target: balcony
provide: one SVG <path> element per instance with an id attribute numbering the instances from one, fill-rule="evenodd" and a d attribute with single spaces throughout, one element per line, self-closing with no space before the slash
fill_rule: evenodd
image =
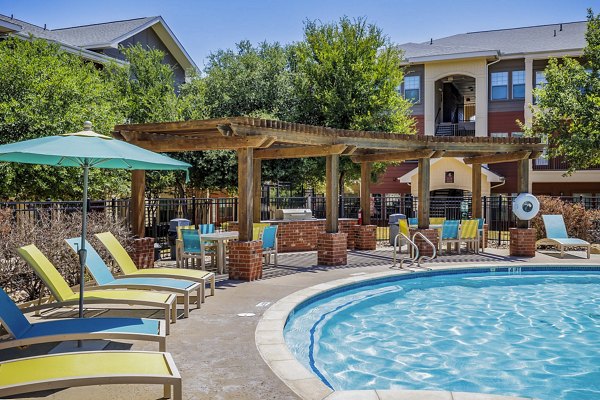
<path id="1" fill-rule="evenodd" d="M 435 136 L 475 136 L 475 121 L 465 121 L 461 122 L 455 123 L 444 122 L 437 124 L 435 134 Z"/>
<path id="2" fill-rule="evenodd" d="M 569 163 L 561 157 L 547 159 L 541 158 L 533 160 L 533 171 L 565 171 L 569 169 Z M 587 170 L 600 170 L 600 166 L 584 169 Z"/>

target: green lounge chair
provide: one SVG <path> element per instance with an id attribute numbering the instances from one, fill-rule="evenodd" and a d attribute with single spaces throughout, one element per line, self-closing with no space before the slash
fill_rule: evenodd
<path id="1" fill-rule="evenodd" d="M 0 398 L 24 393 L 73 387 L 109 384 L 159 384 L 164 385 L 163 397 L 170 398 L 172 386 L 174 400 L 182 400 L 182 390 L 181 377 L 170 353 L 131 351 L 98 351 L 94 352 L 80 352 L 39 356 L 13 360 L 0 363 Z"/>
<path id="2" fill-rule="evenodd" d="M 187 280 L 152 277 L 123 277 L 115 278 L 112 274 L 109 267 L 105 263 L 89 242 L 86 241 L 86 248 L 87 252 L 86 263 L 87 270 L 92 276 L 98 286 L 107 289 L 132 289 L 151 290 L 169 292 L 183 296 L 184 302 L 184 315 L 187 319 L 189 313 L 190 295 L 196 291 L 196 307 L 200 308 L 203 296 L 203 287 L 200 283 Z M 64 239 L 72 250 L 77 253 L 81 239 L 79 238 Z"/>
<path id="3" fill-rule="evenodd" d="M 87 288 L 83 298 L 87 304 L 118 304 L 147 306 L 164 310 L 166 329 L 166 333 L 169 334 L 169 322 L 175 323 L 177 318 L 176 295 L 151 292 L 140 290 L 108 290 L 97 288 Z M 33 268 L 35 272 L 48 288 L 57 302 L 51 302 L 44 305 L 40 304 L 37 308 L 51 308 L 59 306 L 75 305 L 79 304 L 79 294 L 73 291 L 58 271 L 34 244 L 18 248 L 18 254 Z"/>
<path id="4" fill-rule="evenodd" d="M 204 286 L 209 280 L 211 285 L 211 295 L 215 295 L 215 275 L 211 272 L 199 270 L 172 268 L 160 268 L 138 269 L 133 261 L 127 252 L 111 232 L 103 232 L 95 235 L 106 248 L 121 269 L 124 275 L 129 276 L 142 277 L 144 276 L 149 277 L 178 278 L 201 282 Z"/>
<path id="5" fill-rule="evenodd" d="M 576 238 L 569 238 L 562 215 L 543 215 L 542 218 L 544 223 L 546 234 L 546 238 L 541 239 L 536 242 L 536 248 L 539 246 L 544 245 L 557 247 L 560 251 L 560 257 L 563 258 L 565 249 L 572 247 L 583 247 L 587 248 L 587 258 L 590 259 L 591 245 L 589 242 Z"/>
<path id="6" fill-rule="evenodd" d="M 159 343 L 159 351 L 166 351 L 166 337 L 165 324 L 159 320 L 139 318 L 81 318 L 63 319 L 30 323 L 10 297 L 0 288 L 0 321 L 12 338 L 0 341 L 0 349 L 41 343 L 71 340 L 106 339 L 118 339 L 154 341 Z"/>

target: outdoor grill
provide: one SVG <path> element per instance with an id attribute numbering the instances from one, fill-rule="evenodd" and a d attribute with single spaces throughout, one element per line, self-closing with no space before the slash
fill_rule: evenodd
<path id="1" fill-rule="evenodd" d="M 275 212 L 275 219 L 282 220 L 305 220 L 313 218 L 312 213 L 310 209 L 276 209 Z"/>

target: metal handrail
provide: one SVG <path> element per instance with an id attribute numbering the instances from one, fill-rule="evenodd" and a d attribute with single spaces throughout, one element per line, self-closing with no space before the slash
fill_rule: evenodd
<path id="1" fill-rule="evenodd" d="M 433 251 L 433 253 L 431 257 L 430 256 L 426 256 L 424 255 L 420 257 L 418 257 L 418 252 L 417 255 L 417 264 L 420 268 L 421 266 L 421 262 L 424 258 L 428 261 L 435 259 L 437 255 L 437 250 L 435 245 L 424 235 L 420 232 L 416 232 L 413 236 L 412 238 L 412 242 L 414 242 L 416 237 L 418 236 L 422 238 L 426 243 L 432 247 Z"/>
<path id="2" fill-rule="evenodd" d="M 419 255 L 419 250 L 415 243 L 408 237 L 402 233 L 400 233 L 394 238 L 393 261 L 393 267 L 396 267 L 397 252 L 396 248 L 398 247 L 398 252 L 401 256 L 401 246 L 398 246 L 398 239 L 401 235 L 413 249 L 415 255 L 407 259 L 407 261 L 410 261 L 411 265 L 415 263 L 418 259 Z M 400 257 L 400 268 L 403 268 L 403 264 L 405 260 L 403 257 Z"/>

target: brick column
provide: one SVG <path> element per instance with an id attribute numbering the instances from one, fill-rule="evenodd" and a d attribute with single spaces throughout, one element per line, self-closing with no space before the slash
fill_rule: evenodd
<path id="1" fill-rule="evenodd" d="M 510 256 L 532 257 L 536 256 L 535 255 L 536 230 L 532 228 L 509 228 L 510 240 Z"/>
<path id="2" fill-rule="evenodd" d="M 262 278 L 262 241 L 231 241 L 228 243 L 229 253 L 229 263 L 228 267 L 229 271 L 229 278 L 237 280 L 251 281 Z"/>
<path id="3" fill-rule="evenodd" d="M 321 233 L 318 238 L 318 243 L 317 245 L 318 249 L 317 253 L 318 259 L 317 261 L 318 265 L 334 266 L 347 264 L 347 233 Z"/>
<path id="4" fill-rule="evenodd" d="M 415 233 L 419 232 L 429 239 L 436 247 L 438 245 L 438 241 L 439 233 L 438 229 L 425 229 L 411 228 L 409 231 L 411 240 Z M 415 243 L 419 250 L 419 256 L 433 256 L 433 250 L 430 245 L 421 238 L 418 235 L 415 239 Z"/>
<path id="5" fill-rule="evenodd" d="M 357 225 L 356 228 L 355 249 L 360 250 L 376 250 L 376 225 Z"/>
<path id="6" fill-rule="evenodd" d="M 131 249 L 128 253 L 139 270 L 140 269 L 154 268 L 154 238 L 146 237 L 142 238 L 133 239 Z"/>
<path id="7" fill-rule="evenodd" d="M 355 249 L 355 243 L 357 224 L 357 219 L 341 219 L 338 221 L 339 233 L 347 233 L 347 249 L 351 250 Z"/>

